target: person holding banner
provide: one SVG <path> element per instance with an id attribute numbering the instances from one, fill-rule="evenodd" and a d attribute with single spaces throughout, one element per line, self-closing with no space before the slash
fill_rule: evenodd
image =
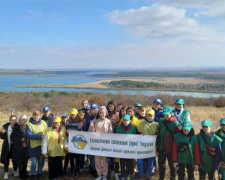
<path id="1" fill-rule="evenodd" d="M 83 126 L 83 122 L 78 119 L 80 118 L 76 118 L 78 113 L 78 110 L 74 108 L 74 109 L 71 110 L 68 122 L 65 126 L 66 128 L 66 132 L 68 135 L 70 130 L 81 131 Z M 75 180 L 76 179 L 79 177 L 80 159 L 80 154 L 72 153 L 68 153 L 70 158 L 71 172 L 71 174 Z M 75 162 L 76 160 L 76 168 L 74 168 Z"/>
<path id="2" fill-rule="evenodd" d="M 127 114 L 125 114 L 122 119 L 123 119 L 123 121 L 120 126 L 117 126 L 116 129 L 116 133 L 121 134 L 136 134 L 137 132 L 136 128 L 132 125 L 131 126 L 130 120 L 130 116 Z M 132 169 L 132 159 L 128 159 L 120 158 L 121 175 L 121 180 L 128 180 L 129 178 L 130 173 L 131 175 Z"/>
<path id="3" fill-rule="evenodd" d="M 172 155 L 173 163 L 174 168 L 177 169 L 178 177 L 179 180 L 183 180 L 185 176 L 185 168 L 187 169 L 188 179 L 189 180 L 193 180 L 194 178 L 194 171 L 198 171 L 200 163 L 199 145 L 198 142 L 197 136 L 195 135 L 190 121 L 184 121 L 182 125 L 182 131 L 174 135 L 173 147 L 173 151 Z"/>
<path id="4" fill-rule="evenodd" d="M 159 129 L 159 125 L 158 123 L 154 121 L 155 116 L 155 112 L 153 109 L 146 111 L 146 119 L 143 119 L 139 120 L 139 123 L 137 127 L 138 132 L 142 134 L 143 135 L 157 135 Z M 143 159 L 137 159 L 137 163 L 138 169 L 139 180 L 142 180 L 144 177 L 144 172 L 146 172 L 146 180 L 149 180 L 152 174 L 152 170 L 154 163 L 154 161 L 155 157 L 149 157 L 151 158 Z M 144 160 L 147 160 L 147 165 L 144 170 Z"/>
<path id="5" fill-rule="evenodd" d="M 97 115 L 96 120 L 91 121 L 90 127 L 92 132 L 105 133 L 112 133 L 113 131 L 112 126 L 112 122 L 107 118 L 108 114 L 107 110 L 105 106 L 101 106 Z M 107 157 L 99 156 L 95 156 L 95 166 L 97 171 L 98 177 L 94 180 L 107 180 L 108 166 L 108 162 Z"/>
<path id="6" fill-rule="evenodd" d="M 66 155 L 65 154 L 65 150 L 64 147 L 66 136 L 66 131 L 65 127 L 62 127 L 61 118 L 59 117 L 55 117 L 57 118 L 54 118 L 52 127 L 47 128 L 47 129 L 42 142 L 42 153 L 45 158 L 48 158 L 48 162 L 49 178 L 51 180 L 55 180 L 61 175 L 61 171 L 60 170 L 62 167 L 62 156 Z"/>
<path id="7" fill-rule="evenodd" d="M 166 165 L 165 162 L 167 158 L 170 170 L 170 178 L 171 180 L 175 180 L 176 173 L 175 172 L 175 168 L 173 167 L 172 156 L 172 150 L 173 138 L 174 134 L 180 131 L 181 130 L 181 126 L 179 122 L 177 122 L 177 118 L 173 115 L 172 110 L 173 109 L 169 106 L 165 106 L 164 108 L 163 106 L 163 113 L 162 111 L 163 118 L 160 119 L 159 124 L 159 133 L 158 133 L 156 145 L 158 154 L 158 158 L 159 174 L 160 179 L 158 180 L 164 180 L 165 176 Z"/>

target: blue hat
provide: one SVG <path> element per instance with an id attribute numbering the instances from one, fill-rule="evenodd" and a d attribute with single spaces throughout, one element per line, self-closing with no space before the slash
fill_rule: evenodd
<path id="1" fill-rule="evenodd" d="M 162 105 L 162 100 L 158 98 L 157 97 L 154 101 L 154 103 L 158 103 Z"/>
<path id="2" fill-rule="evenodd" d="M 124 115 L 123 116 L 123 120 L 127 120 L 126 121 L 130 120 L 130 115 L 126 114 Z"/>
<path id="3" fill-rule="evenodd" d="M 202 128 L 203 126 L 207 126 L 210 127 L 211 126 L 211 122 L 208 120 L 203 120 L 201 123 Z"/>
<path id="4" fill-rule="evenodd" d="M 61 117 L 61 118 L 68 117 L 69 117 L 68 114 L 64 113 Z"/>
<path id="5" fill-rule="evenodd" d="M 50 109 L 48 106 L 46 106 L 43 108 L 43 112 L 47 112 L 51 110 Z"/>
<path id="6" fill-rule="evenodd" d="M 92 109 L 91 108 L 91 105 L 89 105 L 85 108 L 88 110 Z"/>
<path id="7" fill-rule="evenodd" d="M 221 124 L 225 125 L 225 118 L 221 118 L 220 121 L 220 126 Z"/>
<path id="8" fill-rule="evenodd" d="M 98 105 L 94 103 L 94 104 L 91 105 L 91 108 L 98 109 Z"/>

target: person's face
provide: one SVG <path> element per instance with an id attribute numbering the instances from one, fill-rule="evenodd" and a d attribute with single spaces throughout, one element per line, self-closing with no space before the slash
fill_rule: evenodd
<path id="1" fill-rule="evenodd" d="M 158 110 L 161 106 L 161 104 L 157 102 L 156 101 L 153 105 L 155 110 Z"/>
<path id="2" fill-rule="evenodd" d="M 114 109 L 114 105 L 113 104 L 109 104 L 108 109 L 111 113 Z"/>
<path id="3" fill-rule="evenodd" d="M 172 116 L 170 112 L 168 115 L 163 115 L 164 119 L 166 120 L 170 120 L 171 116 Z"/>
<path id="4" fill-rule="evenodd" d="M 43 114 L 44 116 L 48 117 L 50 115 L 50 111 L 44 111 Z"/>
<path id="5" fill-rule="evenodd" d="M 105 109 L 101 109 L 99 112 L 99 114 L 100 118 L 104 120 L 106 116 L 106 110 Z"/>
<path id="6" fill-rule="evenodd" d="M 190 131 L 191 130 L 182 129 L 184 130 L 182 130 L 185 135 L 188 135 Z"/>
<path id="7" fill-rule="evenodd" d="M 135 113 L 139 113 L 139 107 L 135 107 Z"/>
<path id="8" fill-rule="evenodd" d="M 25 119 L 24 118 L 20 118 L 19 120 L 19 124 L 24 125 L 25 125 Z"/>
<path id="9" fill-rule="evenodd" d="M 181 110 L 183 107 L 183 105 L 179 104 L 175 104 L 175 106 L 177 110 Z"/>
<path id="10" fill-rule="evenodd" d="M 77 114 L 71 114 L 71 118 L 74 119 L 76 118 Z"/>
<path id="11" fill-rule="evenodd" d="M 118 113 L 121 109 L 123 107 L 121 106 L 123 105 L 118 105 L 117 108 Z"/>
<path id="12" fill-rule="evenodd" d="M 126 114 L 126 110 L 121 110 L 121 114 L 122 116 Z"/>
<path id="13" fill-rule="evenodd" d="M 78 114 L 80 118 L 80 119 L 84 119 L 85 115 L 85 113 L 81 112 L 79 113 Z"/>
<path id="14" fill-rule="evenodd" d="M 84 101 L 82 104 L 83 108 L 86 108 L 88 106 L 88 102 Z"/>
<path id="15" fill-rule="evenodd" d="M 34 121 L 37 122 L 39 121 L 40 117 L 39 115 L 34 115 L 32 116 Z"/>
<path id="16" fill-rule="evenodd" d="M 86 110 L 86 112 L 89 116 L 90 114 L 90 110 Z"/>
<path id="17" fill-rule="evenodd" d="M 130 124 L 130 120 L 123 120 L 123 124 L 126 126 L 128 126 Z"/>
<path id="18" fill-rule="evenodd" d="M 11 125 L 13 125 L 17 122 L 17 118 L 16 117 L 12 117 L 12 119 L 11 117 L 9 121 Z"/>
<path id="19" fill-rule="evenodd" d="M 209 135 L 211 131 L 211 127 L 209 126 L 202 126 L 202 128 L 205 134 L 208 135 Z"/>
<path id="20" fill-rule="evenodd" d="M 93 108 L 92 109 L 91 107 L 90 112 L 92 116 L 96 116 L 97 114 L 97 109 Z"/>
<path id="21" fill-rule="evenodd" d="M 132 109 L 128 109 L 127 112 L 127 114 L 131 115 L 130 116 L 131 118 L 134 114 L 134 111 Z"/>
<path id="22" fill-rule="evenodd" d="M 145 116 L 146 111 L 145 108 L 142 112 L 142 110 L 139 110 L 140 117 L 141 116 Z"/>
<path id="23" fill-rule="evenodd" d="M 63 117 L 61 118 L 63 123 L 64 124 L 67 122 L 68 118 L 69 117 Z"/>
<path id="24" fill-rule="evenodd" d="M 148 121 L 150 121 L 154 120 L 154 115 L 150 114 L 147 114 L 146 116 Z"/>
<path id="25" fill-rule="evenodd" d="M 60 122 L 55 122 L 54 124 L 54 128 L 59 128 L 61 124 Z"/>
<path id="26" fill-rule="evenodd" d="M 220 125 L 220 126 L 223 131 L 225 131 L 225 125 L 223 124 Z"/>

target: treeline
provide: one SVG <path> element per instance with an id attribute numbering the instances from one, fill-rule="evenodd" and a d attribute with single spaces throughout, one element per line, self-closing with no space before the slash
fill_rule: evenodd
<path id="1" fill-rule="evenodd" d="M 107 84 L 104 84 L 112 88 L 121 89 L 128 89 L 132 88 L 137 89 L 139 88 L 144 89 L 148 88 L 158 90 L 166 89 L 169 90 L 177 90 L 194 91 L 206 91 L 204 92 L 211 91 L 225 91 L 225 85 L 221 83 L 222 84 L 196 84 L 198 85 L 180 83 L 178 84 L 165 84 L 153 82 L 144 82 L 138 81 L 124 80 L 120 80 L 118 81 L 112 81 Z"/>
<path id="2" fill-rule="evenodd" d="M 169 105 L 173 106 L 176 99 L 180 97 L 184 99 L 186 106 L 212 106 L 220 108 L 225 106 L 225 97 L 211 98 L 196 98 L 189 96 L 182 96 L 184 97 L 179 96 L 163 95 L 162 94 L 151 96 L 147 96 L 139 94 L 135 95 L 122 94 L 122 93 L 115 94 L 107 93 L 109 94 L 99 93 L 88 93 L 84 92 L 80 93 L 75 92 L 69 93 L 64 91 L 60 92 L 57 92 L 53 90 L 49 92 L 0 92 L 0 111 L 5 112 L 9 110 L 9 108 L 15 108 L 19 112 L 27 111 L 30 112 L 37 109 L 41 111 L 44 106 L 50 106 L 52 110 L 55 114 L 58 113 L 59 115 L 65 112 L 68 112 L 68 109 L 74 108 L 80 108 L 81 100 L 88 99 L 89 103 L 96 103 L 101 106 L 102 105 L 106 105 L 108 101 L 113 100 L 117 103 L 121 103 L 124 105 L 133 105 L 136 103 L 141 103 L 147 106 L 151 106 L 154 99 L 157 98 L 161 98 L 164 105 Z"/>

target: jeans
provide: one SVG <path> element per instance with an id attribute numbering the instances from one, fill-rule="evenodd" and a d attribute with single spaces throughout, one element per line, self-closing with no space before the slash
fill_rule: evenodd
<path id="1" fill-rule="evenodd" d="M 148 158 L 145 160 L 147 160 L 146 175 L 147 178 L 151 176 L 152 172 L 152 170 L 154 162 L 154 157 L 150 157 L 152 158 Z M 144 177 L 144 161 L 145 159 L 137 159 L 138 172 L 139 176 L 140 177 Z"/>
<path id="2" fill-rule="evenodd" d="M 30 157 L 31 161 L 30 175 L 35 175 L 35 172 L 37 164 L 38 162 L 38 169 L 37 174 L 42 174 L 42 170 L 44 165 L 44 158 L 41 154 L 40 156 L 34 157 Z"/>

